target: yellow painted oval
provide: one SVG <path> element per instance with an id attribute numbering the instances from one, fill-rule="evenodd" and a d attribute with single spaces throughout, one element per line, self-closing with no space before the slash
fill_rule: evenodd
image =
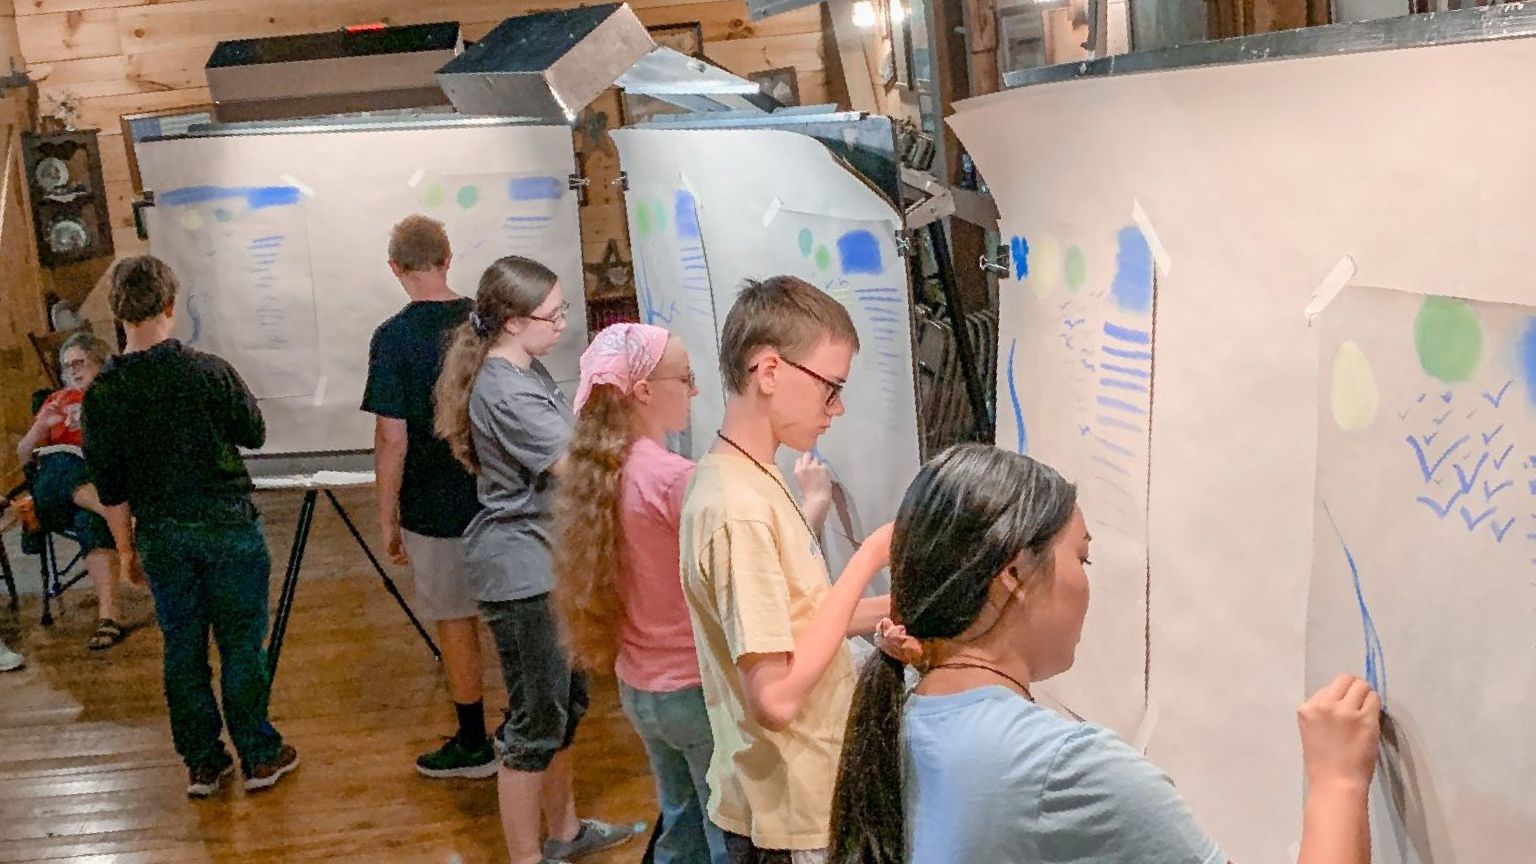
<path id="1" fill-rule="evenodd" d="M 1334 356 L 1332 373 L 1331 404 L 1333 419 L 1342 430 L 1351 432 L 1364 430 L 1372 424 L 1379 408 L 1380 396 L 1376 378 L 1366 355 L 1355 341 L 1347 340 L 1340 345 Z"/>

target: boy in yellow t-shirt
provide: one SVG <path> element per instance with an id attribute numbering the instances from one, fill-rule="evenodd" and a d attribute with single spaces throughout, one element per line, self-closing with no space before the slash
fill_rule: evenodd
<path id="1" fill-rule="evenodd" d="M 889 561 L 889 526 L 877 530 L 855 555 L 834 587 L 814 532 L 774 463 L 780 445 L 808 453 L 843 408 L 841 393 L 859 340 L 846 310 L 834 299 L 800 279 L 778 277 L 746 284 L 725 319 L 719 364 L 728 396 L 724 420 L 713 449 L 699 461 L 685 499 L 681 522 L 680 566 L 695 637 L 715 750 L 708 774 L 710 819 L 726 832 L 727 852 L 732 864 L 815 864 L 824 861 L 837 765 L 855 682 L 852 661 L 843 643 L 847 635 L 870 632 L 889 609 L 889 597 L 860 599 L 872 576 Z"/>

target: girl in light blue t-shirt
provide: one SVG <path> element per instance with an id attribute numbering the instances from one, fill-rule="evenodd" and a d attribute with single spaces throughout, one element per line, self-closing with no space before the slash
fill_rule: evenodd
<path id="1" fill-rule="evenodd" d="M 994 447 L 969 444 L 952 448 L 925 465 L 909 488 L 896 519 L 891 558 L 893 626 L 882 626 L 882 651 L 863 668 L 842 753 L 832 818 L 831 864 L 1013 864 L 1223 864 L 1228 858 L 1198 826 L 1168 778 L 1109 730 L 1066 718 L 1035 703 L 1029 686 L 1070 668 L 1087 610 L 1090 537 L 1073 487 L 1048 466 Z M 1342 675 L 1301 707 L 1300 727 L 1309 788 L 1299 864 L 1369 864 L 1366 797 L 1378 750 L 1380 701 L 1363 680 Z M 904 667 L 910 664 L 921 674 L 913 693 L 905 696 Z"/>

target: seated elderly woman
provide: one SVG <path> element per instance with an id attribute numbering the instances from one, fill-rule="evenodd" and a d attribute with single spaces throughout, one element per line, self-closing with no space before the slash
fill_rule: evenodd
<path id="1" fill-rule="evenodd" d="M 120 615 L 117 593 L 117 565 L 113 539 L 106 523 L 104 509 L 89 478 L 82 451 L 81 406 L 84 394 L 109 357 L 110 349 L 102 339 L 83 331 L 70 337 L 60 349 L 60 366 L 67 386 L 51 394 L 39 409 L 35 422 L 17 446 L 18 457 L 23 464 L 35 459 L 37 463 L 33 483 L 33 497 L 40 523 L 49 530 L 72 530 L 86 550 L 85 562 L 98 597 L 98 620 L 87 647 L 97 650 L 109 648 L 121 641 L 127 633 L 118 622 Z"/>

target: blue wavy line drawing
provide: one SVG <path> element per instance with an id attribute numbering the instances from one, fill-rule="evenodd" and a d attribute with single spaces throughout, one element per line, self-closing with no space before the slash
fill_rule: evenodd
<path id="1" fill-rule="evenodd" d="M 1324 501 L 1322 508 L 1341 547 L 1351 574 L 1351 578 L 1361 620 L 1364 645 L 1365 679 L 1380 697 L 1383 711 L 1387 708 L 1387 677 L 1384 653 L 1377 630 L 1363 594 L 1358 566 L 1328 506 Z"/>
<path id="2" fill-rule="evenodd" d="M 1010 343 L 1007 368 L 1007 382 L 1013 412 L 1016 420 L 1017 436 L 1017 449 L 1020 454 L 1027 454 L 1027 433 L 1023 417 L 1021 404 L 1016 384 L 1014 362 L 1018 339 L 1014 338 Z"/>

